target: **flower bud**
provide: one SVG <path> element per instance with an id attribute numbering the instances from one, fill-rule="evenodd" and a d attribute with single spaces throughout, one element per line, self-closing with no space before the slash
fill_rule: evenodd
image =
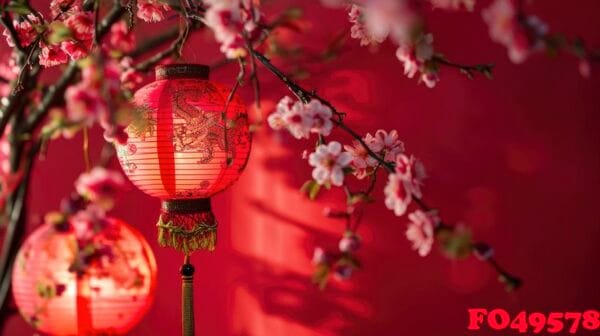
<path id="1" fill-rule="evenodd" d="M 344 253 L 353 253 L 357 251 L 359 249 L 360 245 L 360 241 L 359 237 L 352 233 L 349 234 L 344 236 L 339 242 L 338 246 L 340 251 Z"/>

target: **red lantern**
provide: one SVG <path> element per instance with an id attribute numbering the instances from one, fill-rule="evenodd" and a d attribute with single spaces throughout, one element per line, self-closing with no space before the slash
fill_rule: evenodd
<path id="1" fill-rule="evenodd" d="M 53 335 L 124 335 L 139 322 L 152 303 L 156 284 L 156 265 L 151 249 L 141 234 L 120 220 L 108 218 L 92 224 L 86 220 L 76 220 L 59 224 L 45 224 L 39 228 L 25 241 L 17 255 L 12 276 L 12 287 L 16 303 L 22 316 L 37 330 Z"/>
<path id="2" fill-rule="evenodd" d="M 225 189 L 237 180 L 246 164 L 251 146 L 251 139 L 245 107 L 238 96 L 234 95 L 228 105 L 229 88 L 208 80 L 209 67 L 200 65 L 177 64 L 160 66 L 156 71 L 156 80 L 137 91 L 133 99 L 134 119 L 127 129 L 129 139 L 127 145 L 117 145 L 119 160 L 127 176 L 140 189 L 150 195 L 162 199 L 162 211 L 157 225 L 159 230 L 159 243 L 163 246 L 170 246 L 187 254 L 198 249 L 214 250 L 216 240 L 216 229 L 217 223 L 211 210 L 210 197 Z"/>

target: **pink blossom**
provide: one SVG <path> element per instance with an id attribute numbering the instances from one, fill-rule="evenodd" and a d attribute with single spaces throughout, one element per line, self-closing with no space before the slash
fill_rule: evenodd
<path id="1" fill-rule="evenodd" d="M 364 46 L 372 44 L 377 44 L 383 42 L 387 34 L 373 35 L 370 34 L 364 23 L 364 19 L 361 7 L 355 4 L 350 7 L 349 16 L 349 21 L 353 24 L 351 28 L 351 37 L 360 40 L 360 45 Z"/>
<path id="2" fill-rule="evenodd" d="M 401 45 L 411 40 L 411 36 L 414 28 L 419 22 L 419 16 L 413 1 L 374 0 L 366 2 L 362 10 L 362 16 L 365 28 L 370 38 L 378 41 L 382 41 L 389 36 L 397 45 Z"/>
<path id="3" fill-rule="evenodd" d="M 69 57 L 67 53 L 63 50 L 62 50 L 60 45 L 47 45 L 41 41 L 40 44 L 42 46 L 41 51 L 39 58 L 39 62 L 42 66 L 46 67 L 50 67 L 58 65 L 67 63 L 69 61 Z"/>
<path id="4" fill-rule="evenodd" d="M 406 238 L 413 243 L 412 248 L 417 251 L 420 256 L 423 257 L 427 256 L 431 250 L 434 240 L 434 228 L 439 224 L 439 219 L 434 212 L 425 212 L 420 210 L 416 210 L 408 215 L 410 222 L 406 231 Z"/>
<path id="5" fill-rule="evenodd" d="M 284 116 L 293 108 L 294 102 L 290 97 L 284 96 L 279 102 L 276 107 L 275 111 L 268 116 L 267 121 L 270 127 L 275 130 L 279 130 L 287 128 L 287 124 L 285 120 L 284 121 Z"/>
<path id="6" fill-rule="evenodd" d="M 388 178 L 388 182 L 384 189 L 384 193 L 386 197 L 385 204 L 388 209 L 393 210 L 396 216 L 402 216 L 406 211 L 414 196 L 415 197 L 421 197 L 421 188 L 422 182 L 425 177 L 425 173 L 423 165 L 413 157 L 409 157 L 403 154 L 397 154 L 395 162 L 395 173 L 390 174 Z"/>
<path id="7" fill-rule="evenodd" d="M 61 13 L 68 15 L 81 10 L 83 2 L 83 0 L 52 0 L 50 4 L 51 13 L 53 17 L 57 17 Z"/>
<path id="8" fill-rule="evenodd" d="M 122 83 L 124 88 L 131 90 L 132 90 L 141 83 L 143 82 L 143 75 L 138 71 L 133 68 L 129 68 L 124 70 L 121 74 L 120 79 Z"/>
<path id="9" fill-rule="evenodd" d="M 60 49 L 66 53 L 72 60 L 78 60 L 83 58 L 88 55 L 91 48 L 92 40 L 88 40 L 84 42 L 79 41 L 75 40 L 67 40 L 60 43 Z"/>
<path id="10" fill-rule="evenodd" d="M 413 156 L 409 157 L 403 154 L 399 154 L 396 158 L 395 163 L 395 172 L 398 176 L 406 181 L 410 186 L 409 188 L 414 196 L 421 197 L 421 190 L 420 188 L 426 176 L 425 170 L 423 164 L 419 161 Z"/>
<path id="11" fill-rule="evenodd" d="M 315 247 L 314 251 L 313 252 L 312 263 L 315 265 L 317 265 L 328 262 L 327 261 L 327 257 L 325 251 L 320 247 Z"/>
<path id="12" fill-rule="evenodd" d="M 286 128 L 296 139 L 309 138 L 311 132 L 326 136 L 330 134 L 333 124 L 331 120 L 332 112 L 330 108 L 319 101 L 315 99 L 311 100 L 307 105 L 299 101 L 294 102 L 292 99 L 286 96 L 278 104 L 275 112 L 268 117 L 268 123 L 273 129 L 278 130 Z"/>
<path id="13" fill-rule="evenodd" d="M 359 249 L 360 245 L 360 240 L 358 236 L 351 232 L 347 232 L 342 238 L 339 242 L 338 246 L 339 250 L 343 253 L 353 253 L 357 251 Z"/>
<path id="14" fill-rule="evenodd" d="M 341 143 L 333 141 L 326 145 L 319 145 L 314 152 L 309 155 L 309 164 L 313 167 L 312 176 L 319 185 L 327 184 L 331 184 L 335 186 L 342 186 L 344 178 L 344 169 L 349 165 L 352 160 L 351 154 L 342 151 Z"/>
<path id="15" fill-rule="evenodd" d="M 424 72 L 422 73 L 420 78 L 423 83 L 429 88 L 434 88 L 439 80 L 439 76 L 437 72 L 431 71 L 433 72 Z"/>
<path id="16" fill-rule="evenodd" d="M 368 175 L 372 169 L 377 164 L 376 160 L 371 157 L 368 153 L 367 149 L 361 144 L 356 140 L 350 145 L 344 145 L 344 149 L 351 155 L 352 159 L 351 166 L 353 169 L 353 173 L 358 179 L 362 179 Z"/>
<path id="17" fill-rule="evenodd" d="M 398 47 L 396 52 L 396 56 L 401 63 L 402 61 L 404 68 L 404 73 L 408 78 L 413 78 L 419 70 L 419 64 L 416 58 L 413 48 L 406 45 Z"/>
<path id="18" fill-rule="evenodd" d="M 93 18 L 91 13 L 81 11 L 70 16 L 64 21 L 65 25 L 69 28 L 72 33 L 74 38 L 81 41 L 93 39 L 94 27 Z"/>
<path id="19" fill-rule="evenodd" d="M 100 67 L 94 63 L 88 64 L 82 68 L 82 78 L 81 85 L 100 91 L 106 90 L 108 95 L 115 97 L 121 93 L 121 85 L 120 81 L 121 73 L 121 69 L 119 63 L 114 60 L 108 60 L 104 65 L 104 67 Z"/>
<path id="20" fill-rule="evenodd" d="M 75 122 L 86 122 L 89 126 L 102 115 L 108 114 L 108 108 L 106 103 L 98 91 L 90 88 L 85 83 L 82 83 L 68 87 L 65 93 L 66 108 L 69 119 Z"/>
<path id="21" fill-rule="evenodd" d="M 123 52 L 129 52 L 134 49 L 136 44 L 135 35 L 130 32 L 126 22 L 121 20 L 112 26 L 107 47 Z"/>
<path id="22" fill-rule="evenodd" d="M 206 25 L 212 29 L 215 35 L 215 39 L 221 44 L 221 50 L 229 58 L 236 58 L 245 56 L 247 54 L 246 47 L 246 41 L 251 44 L 260 38 L 262 34 L 263 16 L 258 9 L 254 1 L 232 0 L 227 1 L 215 0 L 207 1 L 209 7 L 205 15 Z"/>
<path id="23" fill-rule="evenodd" d="M 370 150 L 388 162 L 393 162 L 398 154 L 404 153 L 404 145 L 398 138 L 397 131 L 393 130 L 389 132 L 380 129 L 373 135 L 367 133 L 363 140 Z M 347 152 L 352 156 L 352 166 L 354 175 L 359 179 L 366 177 L 379 163 L 374 157 L 370 156 L 366 148 L 357 141 L 353 141 L 352 146 L 346 145 L 344 147 Z"/>
<path id="24" fill-rule="evenodd" d="M 26 47 L 33 43 L 37 36 L 36 25 L 41 25 L 42 23 L 39 17 L 33 14 L 28 14 L 26 19 L 21 21 L 13 20 L 13 26 L 22 47 Z M 7 43 L 10 47 L 14 47 L 15 43 L 11 37 L 9 31 L 5 29 L 3 34 L 6 38 Z"/>
<path id="25" fill-rule="evenodd" d="M 489 28 L 491 39 L 505 46 L 508 50 L 508 55 L 512 62 L 517 63 L 521 63 L 527 58 L 531 51 L 539 49 L 544 45 L 542 37 L 547 33 L 547 26 L 535 16 L 531 16 L 520 18 L 514 3 L 510 0 L 495 0 L 489 7 L 482 11 L 482 15 Z"/>
<path id="26" fill-rule="evenodd" d="M 105 221 L 106 213 L 105 209 L 94 204 L 89 204 L 86 208 L 76 212 L 73 216 L 69 217 L 69 223 L 70 223 L 77 241 L 84 245 L 93 239 L 97 233 L 96 227 L 103 227 L 103 222 Z"/>
<path id="27" fill-rule="evenodd" d="M 141 19 L 146 22 L 159 22 L 165 20 L 165 12 L 171 10 L 170 6 L 164 2 L 160 0 L 138 0 L 137 5 L 137 17 Z"/>
<path id="28" fill-rule="evenodd" d="M 304 105 L 305 112 L 311 120 L 311 127 L 310 131 L 324 136 L 328 136 L 331 132 L 333 125 L 331 120 L 332 114 L 332 110 L 327 106 L 323 104 L 317 99 L 312 99 L 309 103 Z"/>
<path id="29" fill-rule="evenodd" d="M 309 116 L 305 111 L 302 104 L 297 101 L 290 106 L 289 103 L 292 100 L 285 96 L 284 99 L 278 104 L 276 113 L 281 114 L 281 119 L 286 126 L 289 132 L 297 139 L 308 138 L 312 124 L 312 122 Z M 276 116 L 272 119 L 275 120 Z"/>
<path id="30" fill-rule="evenodd" d="M 429 88 L 433 88 L 439 79 L 437 73 L 437 69 L 429 65 L 434 55 L 433 42 L 433 36 L 429 34 L 418 36 L 414 43 L 401 44 L 396 51 L 396 55 L 399 61 L 403 63 L 405 75 L 410 78 L 413 78 L 418 72 L 421 73 L 420 78 Z"/>
<path id="31" fill-rule="evenodd" d="M 81 174 L 74 184 L 78 193 L 93 202 L 98 204 L 104 208 L 108 208 L 112 207 L 113 202 L 118 192 L 124 190 L 125 186 L 125 181 L 122 175 L 116 171 L 108 170 L 102 167 L 94 167 L 91 171 Z"/>
<path id="32" fill-rule="evenodd" d="M 399 140 L 398 135 L 396 130 L 393 130 L 388 133 L 387 131 L 381 129 L 376 131 L 375 136 L 368 134 L 365 140 L 366 142 L 373 151 L 382 156 L 385 161 L 394 161 L 398 154 L 404 153 L 404 144 Z M 376 164 L 373 158 L 372 164 Z"/>
<path id="33" fill-rule="evenodd" d="M 388 177 L 388 181 L 384 189 L 385 199 L 385 204 L 388 209 L 393 210 L 396 216 L 403 216 L 412 200 L 413 194 L 413 184 L 408 181 L 397 174 L 391 173 Z"/>

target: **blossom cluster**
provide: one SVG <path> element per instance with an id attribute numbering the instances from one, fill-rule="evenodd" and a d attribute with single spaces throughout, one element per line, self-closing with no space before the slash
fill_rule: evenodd
<path id="1" fill-rule="evenodd" d="M 95 28 L 93 12 L 84 10 L 81 1 L 69 1 L 53 0 L 51 4 L 51 9 L 54 16 L 54 20 L 46 21 L 40 13 L 26 15 L 13 20 L 13 26 L 21 47 L 28 47 L 35 43 L 40 48 L 39 57 L 39 63 L 46 68 L 66 63 L 72 60 L 79 60 L 89 55 L 94 45 Z M 126 23 L 122 21 L 112 26 L 109 37 L 101 43 L 102 51 L 108 53 L 117 53 L 121 54 L 131 51 L 135 45 L 135 38 L 129 31 Z M 14 47 L 16 43 L 6 28 L 3 33 L 9 46 Z"/>
<path id="2" fill-rule="evenodd" d="M 397 131 L 393 130 L 389 132 L 382 130 L 377 130 L 374 135 L 367 133 L 363 141 L 371 152 L 381 157 L 386 161 L 393 162 L 398 154 L 404 153 L 404 144 L 399 140 Z M 353 170 L 353 174 L 360 180 L 373 173 L 374 169 L 381 164 L 371 155 L 370 155 L 366 148 L 359 141 L 354 140 L 352 145 L 344 145 L 345 150 L 351 154 L 352 158 L 351 166 Z"/>
<path id="3" fill-rule="evenodd" d="M 503 45 L 507 48 L 510 60 L 515 63 L 522 63 L 533 51 L 544 49 L 544 36 L 548 33 L 548 28 L 540 19 L 535 16 L 521 16 L 515 4 L 512 0 L 495 0 L 489 7 L 482 11 L 483 18 L 489 27 L 490 36 L 495 41 Z"/>
<path id="4" fill-rule="evenodd" d="M 332 112 L 330 108 L 319 101 L 315 99 L 311 100 L 307 105 L 299 101 L 295 101 L 291 98 L 286 96 L 278 102 L 275 112 L 269 115 L 268 120 L 269 125 L 275 130 L 286 129 L 297 139 L 308 139 L 311 133 L 315 133 L 324 136 L 329 136 L 333 126 L 332 119 Z"/>
<path id="5" fill-rule="evenodd" d="M 326 142 L 324 137 L 330 134 L 332 126 L 332 109 L 317 99 L 312 99 L 306 104 L 285 96 L 278 104 L 276 110 L 268 117 L 269 125 L 276 130 L 286 130 L 297 139 L 308 138 L 311 133 L 318 134 L 320 140 L 314 151 L 307 156 L 308 162 L 312 169 L 312 179 L 304 187 L 311 194 L 318 193 L 320 186 L 329 187 L 333 186 L 345 188 L 348 198 L 346 211 L 338 212 L 328 211 L 326 215 L 333 218 L 341 218 L 347 221 L 347 229 L 339 243 L 339 252 L 328 252 L 320 246 L 314 250 L 313 263 L 318 267 L 313 281 L 323 286 L 331 272 L 336 278 L 347 279 L 359 264 L 355 255 L 360 245 L 360 239 L 356 231 L 356 226 L 351 225 L 353 213 L 359 204 L 373 201 L 369 194 L 372 188 L 367 191 L 353 193 L 349 191 L 346 179 L 351 174 L 359 180 L 370 178 L 373 183 L 379 170 L 384 164 L 388 171 L 388 179 L 383 191 L 385 198 L 384 205 L 398 216 L 406 215 L 412 201 L 422 197 L 421 189 L 426 175 L 422 163 L 413 156 L 406 153 L 403 142 L 399 138 L 397 131 L 377 130 L 374 134 L 368 133 L 360 139 L 344 145 L 337 141 Z M 420 256 L 427 256 L 434 242 L 435 232 L 440 222 L 435 212 L 417 210 L 408 214 L 409 223 L 405 235 Z M 323 130 L 322 125 L 328 126 Z"/>
<path id="6" fill-rule="evenodd" d="M 247 46 L 260 39 L 263 34 L 264 18 L 257 5 L 258 1 L 248 0 L 208 0 L 206 2 L 209 6 L 205 14 L 205 19 L 206 25 L 212 29 L 216 39 L 221 45 L 221 50 L 228 58 L 233 59 L 243 57 L 247 55 Z"/>
<path id="7" fill-rule="evenodd" d="M 121 115 L 125 114 L 127 106 L 122 95 L 122 65 L 115 60 L 107 60 L 105 64 L 101 66 L 91 60 L 87 60 L 90 61 L 81 63 L 82 69 L 82 80 L 76 84 L 69 87 L 65 93 L 65 104 L 67 117 L 70 122 L 90 126 L 97 121 L 104 130 L 104 136 L 107 141 L 116 141 L 124 144 L 127 140 L 127 135 L 124 130 L 124 123 L 119 120 Z"/>
<path id="8" fill-rule="evenodd" d="M 137 0 L 137 17 L 141 19 L 146 22 L 150 22 L 154 23 L 162 21 L 165 19 L 165 14 L 171 10 L 170 6 L 162 0 Z"/>
<path id="9" fill-rule="evenodd" d="M 120 173 L 100 167 L 95 167 L 91 171 L 81 174 L 75 183 L 76 192 L 64 199 L 61 204 L 61 210 L 57 212 L 51 212 L 46 215 L 46 221 L 52 224 L 56 232 L 73 233 L 77 242 L 76 256 L 71 265 L 69 270 L 82 277 L 93 265 L 102 266 L 98 264 L 104 260 L 112 260 L 115 252 L 110 242 L 119 239 L 119 232 L 113 221 L 109 220 L 106 216 L 107 211 L 113 208 L 115 197 L 125 189 L 125 182 L 123 177 Z"/>
<path id="10" fill-rule="evenodd" d="M 423 23 L 417 11 L 417 5 L 407 0 L 399 1 L 382 0 L 378 1 L 365 1 L 354 3 L 349 9 L 349 20 L 352 24 L 351 31 L 351 37 L 360 40 L 361 45 L 379 44 L 388 38 L 398 46 L 396 53 L 398 60 L 403 64 L 405 76 L 413 79 L 417 74 L 420 81 L 430 88 L 434 87 L 439 80 L 439 72 L 437 63 L 434 57 L 433 36 L 425 32 Z"/>

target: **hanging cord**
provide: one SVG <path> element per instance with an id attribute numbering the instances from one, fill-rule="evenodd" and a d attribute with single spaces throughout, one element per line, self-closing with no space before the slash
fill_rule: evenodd
<path id="1" fill-rule="evenodd" d="M 193 293 L 193 276 L 195 271 L 194 267 L 190 262 L 190 257 L 187 253 L 184 259 L 184 263 L 180 269 L 180 273 L 182 278 L 182 336 L 194 336 L 195 332 L 194 314 Z"/>
<path id="2" fill-rule="evenodd" d="M 88 128 L 86 125 L 83 129 L 83 153 L 86 172 L 89 172 L 91 169 L 91 163 L 89 155 L 89 139 Z"/>

